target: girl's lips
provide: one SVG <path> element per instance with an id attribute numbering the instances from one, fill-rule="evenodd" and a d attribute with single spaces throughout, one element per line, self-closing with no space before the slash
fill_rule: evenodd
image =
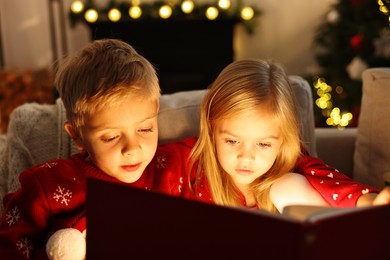
<path id="1" fill-rule="evenodd" d="M 252 170 L 240 169 L 236 169 L 236 172 L 240 175 L 242 175 L 247 176 L 252 174 L 253 172 Z"/>
<path id="2" fill-rule="evenodd" d="M 140 168 L 141 164 L 142 163 L 139 163 L 131 165 L 125 165 L 120 167 L 126 171 L 131 172 L 137 171 Z"/>

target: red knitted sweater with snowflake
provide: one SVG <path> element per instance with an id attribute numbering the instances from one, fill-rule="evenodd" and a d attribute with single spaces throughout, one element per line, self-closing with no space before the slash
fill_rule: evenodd
<path id="1" fill-rule="evenodd" d="M 86 200 L 86 178 L 95 178 L 112 182 L 119 182 L 86 161 L 87 153 L 81 153 L 73 156 L 69 159 L 59 159 L 40 164 L 20 174 L 20 189 L 4 197 L 3 201 L 5 209 L 0 221 L 0 255 L 2 259 L 30 259 L 46 257 L 44 250 L 46 242 L 50 235 L 59 229 L 72 227 L 84 232 L 86 228 L 85 208 Z M 160 145 L 154 158 L 138 181 L 127 185 L 134 187 L 161 192 L 185 198 L 195 199 L 207 202 L 212 202 L 206 183 L 198 185 L 194 194 L 190 191 L 188 183 L 188 156 L 197 138 L 190 138 L 180 142 Z M 329 204 L 340 207 L 346 207 L 355 206 L 358 198 L 362 193 L 374 191 L 374 189 L 355 182 L 333 168 L 327 166 L 320 160 L 304 154 L 297 162 L 295 171 L 304 174 L 312 185 L 319 191 Z"/>

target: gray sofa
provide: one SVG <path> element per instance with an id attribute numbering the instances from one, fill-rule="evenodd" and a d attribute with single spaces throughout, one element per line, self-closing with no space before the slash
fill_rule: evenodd
<path id="1" fill-rule="evenodd" d="M 346 128 L 342 130 L 338 130 L 337 128 L 315 128 L 315 136 L 317 152 L 317 156 L 325 162 L 330 165 L 336 168 L 341 172 L 353 178 L 355 144 L 357 136 L 357 128 Z"/>

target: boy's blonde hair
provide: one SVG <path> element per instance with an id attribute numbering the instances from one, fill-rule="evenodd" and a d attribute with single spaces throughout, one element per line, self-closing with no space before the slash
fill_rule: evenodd
<path id="1" fill-rule="evenodd" d="M 195 166 L 199 180 L 204 174 L 208 181 L 212 197 L 217 204 L 229 206 L 241 206 L 242 197 L 227 174 L 218 162 L 215 148 L 214 131 L 216 125 L 223 119 L 235 115 L 249 109 L 264 110 L 271 114 L 278 120 L 282 138 L 282 142 L 279 153 L 271 169 L 252 184 L 258 207 L 272 211 L 277 211 L 270 199 L 269 193 L 272 183 L 293 168 L 300 153 L 300 141 L 299 130 L 296 115 L 295 98 L 284 69 L 279 65 L 270 61 L 254 59 L 246 59 L 233 62 L 224 69 L 210 87 L 201 107 L 200 124 L 200 136 L 192 152 L 190 169 Z"/>
<path id="2" fill-rule="evenodd" d="M 85 116 L 92 114 L 107 106 L 113 106 L 118 105 L 126 98 L 130 96 L 140 96 L 148 98 L 159 103 L 160 89 L 158 79 L 155 69 L 151 63 L 142 56 L 138 54 L 134 48 L 128 44 L 119 40 L 111 39 L 104 39 L 102 40 L 97 40 L 89 44 L 77 54 L 64 60 L 57 69 L 55 76 L 55 85 L 64 104 L 67 114 L 67 118 L 75 129 L 79 129 L 84 123 Z"/>

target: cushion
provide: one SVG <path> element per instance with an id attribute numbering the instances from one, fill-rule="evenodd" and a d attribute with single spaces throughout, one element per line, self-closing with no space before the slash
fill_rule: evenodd
<path id="1" fill-rule="evenodd" d="M 308 82 L 299 76 L 293 75 L 289 77 L 290 82 L 296 98 L 298 119 L 298 123 L 300 128 L 301 140 L 303 144 L 308 150 L 311 156 L 317 157 L 317 153 L 315 135 L 315 125 L 313 105 L 313 99 L 312 94 L 311 87 Z"/>
<path id="2" fill-rule="evenodd" d="M 383 174 L 390 170 L 390 121 L 388 117 L 390 114 L 390 68 L 371 68 L 364 71 L 362 75 L 363 83 L 363 92 L 361 106 L 361 111 L 358 122 L 358 128 L 355 147 L 354 158 L 354 178 L 358 181 L 375 187 L 381 189 L 384 187 Z"/>

